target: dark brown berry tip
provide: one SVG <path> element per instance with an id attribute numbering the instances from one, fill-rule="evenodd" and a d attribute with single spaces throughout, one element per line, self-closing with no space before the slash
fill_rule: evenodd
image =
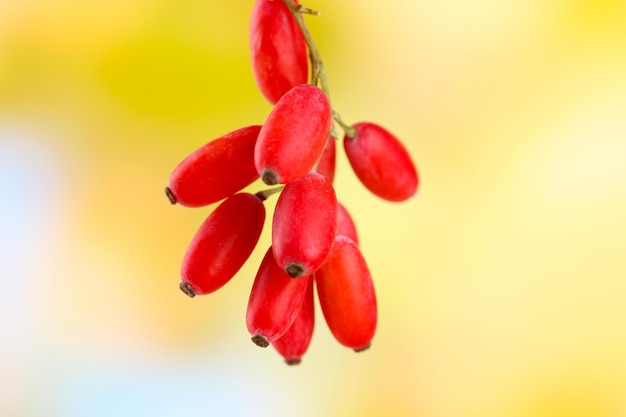
<path id="1" fill-rule="evenodd" d="M 196 296 L 196 294 L 194 290 L 190 284 L 185 282 L 181 282 L 179 286 L 180 290 L 191 298 L 192 298 Z"/>
<path id="2" fill-rule="evenodd" d="M 298 278 L 304 276 L 305 272 L 305 269 L 303 265 L 299 263 L 290 263 L 286 265 L 285 270 L 287 274 L 288 275 L 293 278 Z"/>
<path id="3" fill-rule="evenodd" d="M 177 201 L 171 190 L 167 185 L 165 188 L 165 193 L 171 204 L 173 205 L 177 203 Z"/>
<path id="4" fill-rule="evenodd" d="M 259 334 L 252 336 L 251 340 L 258 346 L 264 348 L 268 347 L 270 343 L 268 339 L 264 336 L 260 334 Z"/>
<path id="5" fill-rule="evenodd" d="M 264 183 L 268 185 L 275 185 L 280 183 L 280 179 L 275 171 L 274 171 L 270 169 L 264 169 L 261 175 L 261 178 Z"/>
<path id="6" fill-rule="evenodd" d="M 366 345 L 366 346 L 358 348 L 353 349 L 356 353 L 362 352 L 369 349 L 371 347 L 371 343 L 370 343 Z"/>
<path id="7" fill-rule="evenodd" d="M 290 366 L 299 365 L 301 362 L 301 358 L 293 358 L 291 359 L 285 359 L 285 363 Z"/>

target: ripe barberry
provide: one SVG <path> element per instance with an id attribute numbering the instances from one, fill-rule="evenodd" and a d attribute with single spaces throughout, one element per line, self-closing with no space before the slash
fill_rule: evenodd
<path id="1" fill-rule="evenodd" d="M 269 185 L 290 183 L 303 176 L 312 169 L 320 157 L 329 137 L 331 122 L 330 104 L 326 95 L 320 88 L 312 85 L 302 84 L 291 89 L 278 101 L 262 126 L 255 147 L 254 159 L 257 171 L 263 181 Z"/>
<path id="2" fill-rule="evenodd" d="M 377 306 L 374 288 L 370 272 L 364 258 L 355 242 L 346 236 L 338 235 L 335 240 L 333 247 L 325 263 L 315 274 L 315 278 L 320 304 L 326 321 L 331 332 L 340 343 L 357 351 L 362 351 L 369 347 L 375 332 L 377 321 Z"/>
<path id="3" fill-rule="evenodd" d="M 308 60 L 306 43 L 294 17 L 284 2 L 276 0 L 257 0 L 253 8 L 250 26 L 250 46 L 252 66 L 254 78 L 260 91 L 272 104 L 276 103 L 287 91 L 296 86 L 307 82 L 308 72 Z"/>
<path id="4" fill-rule="evenodd" d="M 342 235 L 351 238 L 354 242 L 358 244 L 358 236 L 355 224 L 346 208 L 342 204 L 338 203 L 337 222 L 337 235 Z"/>
<path id="5" fill-rule="evenodd" d="M 300 363 L 302 357 L 306 352 L 310 344 L 313 334 L 315 318 L 314 289 L 314 279 L 309 279 L 305 296 L 301 307 L 294 321 L 284 334 L 273 342 L 271 344 L 284 359 L 288 365 L 295 365 Z"/>
<path id="6" fill-rule="evenodd" d="M 254 163 L 254 149 L 261 126 L 255 125 L 238 129 L 209 142 L 196 150 L 188 156 L 175 168 L 170 177 L 166 193 L 172 204 L 178 203 L 188 207 L 199 207 L 217 202 L 239 191 L 254 182 L 258 177 Z"/>
<path id="7" fill-rule="evenodd" d="M 310 277 L 304 277 L 300 279 L 291 279 L 275 261 L 271 246 L 267 251 L 255 278 L 250 294 L 247 308 L 246 319 L 247 327 L 254 343 L 261 347 L 266 347 L 284 334 L 294 321 L 301 308 L 306 292 Z"/>
<path id="8" fill-rule="evenodd" d="M 212 212 L 199 228 L 192 240 L 185 254 L 182 264 L 181 273 L 182 281 L 180 285 L 181 290 L 191 297 L 198 295 L 208 294 L 217 290 L 227 283 L 238 271 L 250 256 L 260 237 L 265 218 L 265 208 L 261 198 L 247 193 L 240 193 L 229 197 Z"/>
<path id="9" fill-rule="evenodd" d="M 335 192 L 329 180 L 321 174 L 315 172 L 311 172 L 303 177 L 285 186 L 277 202 L 272 223 L 272 246 L 277 263 L 284 269 L 289 276 L 296 278 L 314 273 L 322 264 L 330 251 L 337 229 L 337 202 Z"/>
<path id="10" fill-rule="evenodd" d="M 336 166 L 336 144 L 337 138 L 331 134 L 328 138 L 327 142 L 324 148 L 317 165 L 316 171 L 328 178 L 331 183 L 334 182 Z"/>
<path id="11" fill-rule="evenodd" d="M 379 197 L 391 201 L 403 201 L 416 194 L 418 183 L 418 177 L 416 169 L 407 151 L 397 138 L 385 129 L 375 124 L 363 122 L 352 126 L 355 132 L 352 136 L 346 134 L 344 140 L 344 147 L 351 166 L 359 179 L 370 191 Z"/>

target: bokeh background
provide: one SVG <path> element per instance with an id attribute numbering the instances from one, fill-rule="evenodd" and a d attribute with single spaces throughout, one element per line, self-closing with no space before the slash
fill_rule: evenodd
<path id="1" fill-rule="evenodd" d="M 182 158 L 205 142 L 244 125 L 262 123 L 271 108 L 256 89 L 250 70 L 247 29 L 253 1 L 143 0 L 0 0 L 0 374 L 0 415 L 8 417 L 189 416 L 266 416 L 581 417 L 626 416 L 626 3 L 622 0 L 572 0 L 339 2 L 312 0 L 307 5 L 323 13 L 306 19 L 325 59 L 335 108 L 347 122 L 372 121 L 387 127 L 404 142 L 415 160 L 422 179 L 418 196 L 402 204 L 380 201 L 359 184 L 340 152 L 336 185 L 339 198 L 352 213 L 377 287 L 380 324 L 371 349 L 358 355 L 336 343 L 319 314 L 312 346 L 299 367 L 287 367 L 275 351 L 253 346 L 245 328 L 245 309 L 252 280 L 269 240 L 269 228 L 250 261 L 228 285 L 213 295 L 188 299 L 178 289 L 180 260 L 195 230 L 211 210 L 170 206 L 162 191 L 172 170 Z"/>

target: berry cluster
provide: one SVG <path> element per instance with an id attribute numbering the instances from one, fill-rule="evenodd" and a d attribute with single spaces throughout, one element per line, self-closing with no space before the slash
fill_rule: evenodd
<path id="1" fill-rule="evenodd" d="M 369 269 L 360 250 L 355 226 L 346 208 L 339 203 L 333 186 L 337 136 L 334 122 L 344 130 L 343 144 L 349 162 L 360 181 L 376 196 L 391 201 L 404 201 L 416 193 L 418 182 L 417 172 L 406 149 L 391 133 L 374 123 L 364 122 L 348 126 L 331 107 L 325 71 L 317 49 L 304 23 L 303 14 L 313 12 L 291 0 L 257 0 L 252 11 L 250 42 L 254 78 L 261 92 L 274 106 L 263 124 L 244 127 L 213 140 L 196 150 L 179 164 L 171 175 L 165 192 L 171 203 L 191 207 L 199 207 L 222 201 L 198 229 L 186 252 L 182 264 L 180 289 L 190 297 L 211 293 L 222 287 L 240 270 L 258 243 L 266 217 L 264 202 L 271 194 L 279 193 L 272 221 L 271 243 L 258 269 L 248 301 L 246 321 L 253 342 L 261 347 L 274 346 L 288 364 L 297 364 L 309 346 L 314 328 L 314 286 L 326 322 L 333 335 L 343 345 L 358 351 L 368 348 L 374 335 L 377 319 L 376 297 Z M 260 178 L 265 185 L 276 186 L 253 194 L 240 191 Z"/>

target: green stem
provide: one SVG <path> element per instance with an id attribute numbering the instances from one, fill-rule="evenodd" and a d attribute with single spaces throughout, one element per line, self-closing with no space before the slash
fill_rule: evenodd
<path id="1" fill-rule="evenodd" d="M 320 87 L 324 92 L 332 104 L 328 80 L 320 52 L 305 24 L 304 19 L 302 15 L 303 13 L 315 15 L 319 15 L 319 13 L 296 3 L 294 0 L 283 0 L 295 19 L 303 35 L 309 51 L 309 57 L 311 64 L 311 84 Z M 356 134 L 356 130 L 345 123 L 341 118 L 337 112 L 333 111 L 333 118 L 341 127 L 346 133 L 347 137 L 354 137 Z"/>
<path id="2" fill-rule="evenodd" d="M 289 9 L 297 23 L 308 47 L 311 66 L 311 85 L 319 85 L 320 87 L 330 99 L 330 93 L 327 79 L 321 55 L 305 23 L 302 15 L 303 13 L 319 15 L 320 14 L 298 4 L 292 0 L 282 0 Z"/>
<path id="3" fill-rule="evenodd" d="M 277 187 L 260 191 L 254 194 L 262 201 L 264 201 L 272 195 L 280 192 L 284 189 L 284 185 Z"/>
<path id="4" fill-rule="evenodd" d="M 347 137 L 352 138 L 356 136 L 357 132 L 355 128 L 346 124 L 341 118 L 338 113 L 333 110 L 332 113 L 333 120 L 343 129 Z"/>

